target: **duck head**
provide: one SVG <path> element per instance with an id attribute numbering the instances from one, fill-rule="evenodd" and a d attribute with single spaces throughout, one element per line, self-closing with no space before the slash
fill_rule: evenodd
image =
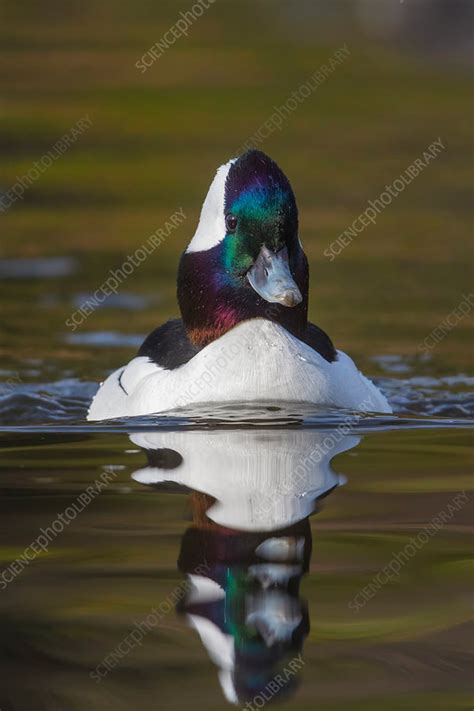
<path id="1" fill-rule="evenodd" d="M 182 318 L 191 341 L 197 345 L 205 346 L 244 320 L 260 317 L 278 322 L 297 337 L 303 333 L 307 323 L 308 289 L 308 263 L 298 237 L 298 214 L 295 197 L 288 179 L 274 161 L 261 151 L 251 150 L 219 168 L 205 199 L 196 233 L 181 258 L 178 274 L 178 297 Z"/>

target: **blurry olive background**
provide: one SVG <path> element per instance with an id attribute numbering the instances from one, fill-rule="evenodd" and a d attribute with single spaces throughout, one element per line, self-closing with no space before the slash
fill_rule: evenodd
<path id="1" fill-rule="evenodd" d="M 473 3 L 468 0 L 369 0 L 349 1 L 218 0 L 143 74 L 134 65 L 188 7 L 185 2 L 133 0 L 116 3 L 78 0 L 17 3 L 5 0 L 0 5 L 1 157 L 0 188 L 5 191 L 87 113 L 94 124 L 0 218 L 2 257 L 74 256 L 75 274 L 46 285 L 41 279 L 25 279 L 18 286 L 7 280 L 0 289 L 4 310 L 4 356 L 10 364 L 33 351 L 70 367 L 79 375 L 98 378 L 133 352 L 133 348 L 97 351 L 93 357 L 77 342 L 69 343 L 65 320 L 94 290 L 180 206 L 188 218 L 127 280 L 120 292 L 146 296 L 146 305 L 128 314 L 112 301 L 93 313 L 76 333 L 107 331 L 142 335 L 176 312 L 175 277 L 179 255 L 193 234 L 203 199 L 216 168 L 230 157 L 288 97 L 346 42 L 351 56 L 260 145 L 289 175 L 299 202 L 301 236 L 311 264 L 311 317 L 363 365 L 370 355 L 382 353 L 418 354 L 418 344 L 454 309 L 471 286 L 472 176 L 471 20 Z M 323 250 L 391 183 L 439 136 L 447 148 L 332 263 Z M 470 364 L 467 317 L 435 349 L 434 369 L 459 373 Z"/>

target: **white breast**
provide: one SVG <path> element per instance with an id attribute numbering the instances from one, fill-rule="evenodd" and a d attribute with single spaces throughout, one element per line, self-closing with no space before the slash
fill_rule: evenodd
<path id="1" fill-rule="evenodd" d="M 99 419 L 161 412 L 197 403 L 212 402 L 256 402 L 270 400 L 312 403 L 364 411 L 390 412 L 391 408 L 382 393 L 360 373 L 351 359 L 340 351 L 335 362 L 329 363 L 313 349 L 297 339 L 282 327 L 265 319 L 254 319 L 242 323 L 203 349 L 186 364 L 172 371 L 165 370 L 143 358 L 134 359 L 127 367 L 113 373 L 101 387 L 90 408 L 89 419 Z M 119 376 L 127 394 L 118 386 Z"/>

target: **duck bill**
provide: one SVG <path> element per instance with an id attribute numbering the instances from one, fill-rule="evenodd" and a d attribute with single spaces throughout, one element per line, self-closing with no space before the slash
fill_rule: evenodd
<path id="1" fill-rule="evenodd" d="M 247 279 L 252 287 L 262 298 L 271 303 L 278 303 L 288 307 L 294 307 L 302 301 L 302 295 L 292 275 L 289 267 L 288 252 L 286 247 L 275 254 L 264 245 L 261 249 L 260 253 L 255 262 L 247 274 Z"/>

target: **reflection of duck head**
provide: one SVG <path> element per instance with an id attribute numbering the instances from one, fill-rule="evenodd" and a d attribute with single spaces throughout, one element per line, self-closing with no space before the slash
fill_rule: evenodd
<path id="1" fill-rule="evenodd" d="M 306 602 L 298 596 L 301 579 L 309 567 L 312 541 L 308 517 L 314 510 L 316 501 L 339 484 L 341 479 L 330 469 L 330 457 L 357 444 L 358 438 L 344 436 L 336 437 L 308 430 L 195 431 L 167 433 L 146 433 L 132 436 L 133 442 L 146 449 L 150 465 L 132 475 L 137 481 L 160 488 L 174 483 L 191 491 L 193 525 L 183 537 L 178 567 L 188 577 L 189 587 L 178 608 L 198 633 L 212 660 L 218 668 L 219 679 L 226 698 L 233 703 L 244 703 L 256 698 L 280 700 L 296 688 L 299 671 L 304 663 L 300 654 L 309 629 L 309 619 Z"/>
<path id="2" fill-rule="evenodd" d="M 282 674 L 286 665 L 298 657 L 309 629 L 309 621 L 306 603 L 299 596 L 300 579 L 308 568 L 311 549 L 311 535 L 308 519 L 290 527 L 274 532 L 241 532 L 212 524 L 203 528 L 198 525 L 189 529 L 183 538 L 178 564 L 181 571 L 189 576 L 190 586 L 179 610 L 186 614 L 188 621 L 197 631 L 213 662 L 218 666 L 221 685 L 228 700 L 235 703 L 249 700 L 264 690 L 277 674 Z M 279 698 L 295 686 L 297 673 L 288 674 L 278 694 Z M 197 568 L 202 575 L 194 575 Z"/>

